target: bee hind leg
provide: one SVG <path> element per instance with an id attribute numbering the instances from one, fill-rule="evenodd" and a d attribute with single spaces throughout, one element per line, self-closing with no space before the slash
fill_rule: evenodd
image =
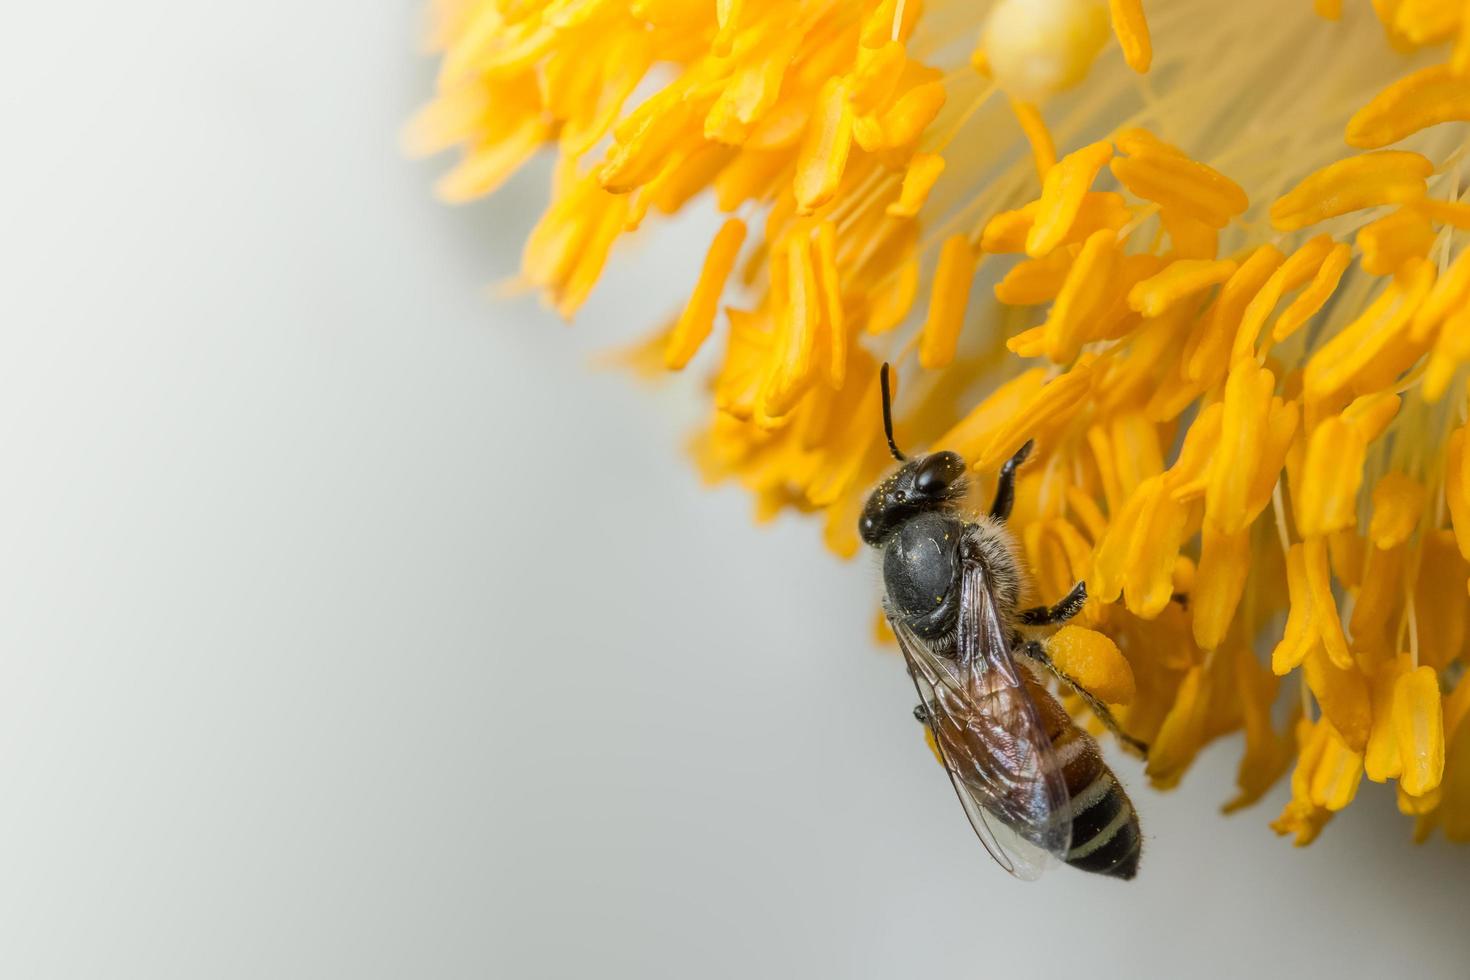
<path id="1" fill-rule="evenodd" d="M 1014 492 L 1015 470 L 1027 459 L 1035 442 L 1029 440 L 1005 462 L 1000 470 L 996 493 L 990 511 L 990 518 L 1003 523 L 1009 518 L 1014 502 Z"/>
<path id="2" fill-rule="evenodd" d="M 1047 626 L 1063 623 L 1071 619 L 1079 613 L 1085 604 L 1088 596 L 1085 582 L 1078 582 L 1068 594 L 1052 607 L 1043 606 L 1019 611 L 1017 615 L 1019 622 L 1026 626 Z"/>
<path id="3" fill-rule="evenodd" d="M 1112 714 L 1107 705 L 1057 666 L 1039 642 L 1028 639 L 1017 653 L 1045 669 L 1084 700 L 1095 715 L 1120 742 L 1144 759 L 1148 757 L 1148 745 L 1124 731 Z"/>

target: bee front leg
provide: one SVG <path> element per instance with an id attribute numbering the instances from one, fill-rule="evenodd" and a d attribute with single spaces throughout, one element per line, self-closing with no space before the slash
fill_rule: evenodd
<path id="1" fill-rule="evenodd" d="M 1026 459 L 1032 450 L 1034 443 L 1029 439 L 1000 469 L 996 493 L 990 511 L 990 518 L 1003 523 L 1009 518 L 1014 502 L 1014 491 L 1015 471 Z"/>
<path id="2" fill-rule="evenodd" d="M 1104 725 L 1118 740 L 1144 758 L 1148 757 L 1148 745 L 1124 731 L 1105 703 L 1064 672 L 1054 663 L 1041 644 L 1034 640 L 1026 640 L 1018 652 L 1027 659 L 1037 664 L 1053 675 L 1084 700 L 1092 711 Z"/>
<path id="3" fill-rule="evenodd" d="M 1053 606 L 1049 607 L 1043 606 L 1020 611 L 1017 616 L 1022 625 L 1039 627 L 1064 623 L 1078 614 L 1084 606 L 1087 599 L 1086 582 L 1078 582 L 1069 593 Z"/>

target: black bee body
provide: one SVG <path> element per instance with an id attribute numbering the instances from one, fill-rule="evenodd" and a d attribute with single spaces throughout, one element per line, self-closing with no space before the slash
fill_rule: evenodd
<path id="1" fill-rule="evenodd" d="M 974 828 L 993 857 L 1016 876 L 1033 877 L 1051 857 L 1086 871 L 1127 879 L 1135 875 L 1142 843 L 1136 812 L 1093 741 L 1029 671 L 1013 663 L 1013 654 L 1052 670 L 1084 696 L 1107 724 L 1136 749 L 1143 747 L 1117 729 L 1106 707 L 1054 668 L 1039 642 L 1027 639 L 1022 630 L 1065 622 L 1080 610 L 1087 596 L 1082 583 L 1054 607 L 1017 611 L 1023 580 L 1012 537 L 1004 526 L 1012 506 L 1015 471 L 1031 451 L 1029 441 L 1002 467 L 996 497 L 988 515 L 964 515 L 961 509 L 967 492 L 966 463 L 952 451 L 906 459 L 893 443 L 886 370 L 882 376 L 885 429 L 891 450 L 902 466 L 874 489 L 858 522 L 861 538 L 882 552 L 886 610 L 921 700 L 914 713 L 927 727 Z"/>

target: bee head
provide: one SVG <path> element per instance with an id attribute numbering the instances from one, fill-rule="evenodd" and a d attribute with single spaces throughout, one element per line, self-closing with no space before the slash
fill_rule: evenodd
<path id="1" fill-rule="evenodd" d="M 876 487 L 867 500 L 859 522 L 860 537 L 869 545 L 879 545 L 905 521 L 920 513 L 949 507 L 963 499 L 967 491 L 965 462 L 957 453 L 942 451 L 907 460 L 900 468 Z"/>
<path id="2" fill-rule="evenodd" d="M 884 427 L 891 454 L 903 465 L 874 489 L 867 501 L 859 521 L 860 535 L 866 544 L 879 545 L 904 521 L 924 511 L 946 508 L 963 499 L 967 490 L 965 461 L 957 453 L 943 451 L 908 459 L 897 447 L 893 436 L 888 364 L 883 364 L 880 376 Z"/>

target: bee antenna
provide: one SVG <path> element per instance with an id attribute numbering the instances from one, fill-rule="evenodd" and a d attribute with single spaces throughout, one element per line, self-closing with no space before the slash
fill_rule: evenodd
<path id="1" fill-rule="evenodd" d="M 890 370 L 889 364 L 884 362 L 880 370 L 880 381 L 883 421 L 885 434 L 889 448 L 894 458 L 900 462 L 905 462 L 907 458 L 897 447 L 893 433 L 892 411 L 891 407 Z"/>

